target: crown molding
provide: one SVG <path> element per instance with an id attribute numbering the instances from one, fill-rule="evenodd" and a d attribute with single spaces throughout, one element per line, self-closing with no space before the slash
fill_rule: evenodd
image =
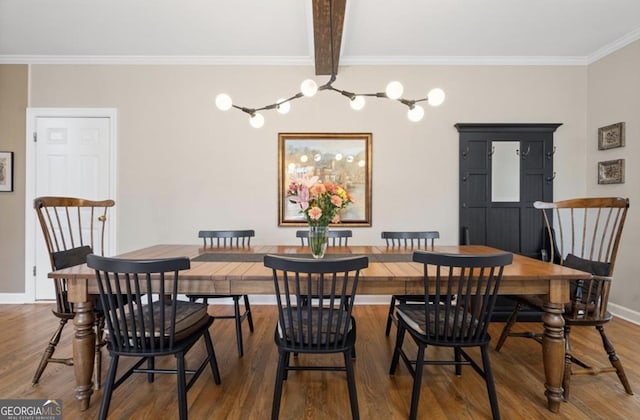
<path id="1" fill-rule="evenodd" d="M 285 66 L 313 65 L 313 58 L 309 56 L 128 56 L 106 55 L 0 55 L 0 64 L 61 64 L 84 65 L 221 65 L 260 66 L 264 65 Z"/>
<path id="2" fill-rule="evenodd" d="M 423 57 L 415 56 L 396 56 L 392 57 L 380 56 L 362 56 L 360 57 L 343 57 L 340 62 L 345 65 L 398 65 L 415 66 L 438 65 L 451 65 L 455 66 L 478 65 L 494 66 L 498 65 L 521 66 L 583 66 L 587 64 L 585 57 L 573 56 L 566 57 L 546 56 L 427 56 Z"/>
<path id="3" fill-rule="evenodd" d="M 591 64 L 620 49 L 640 39 L 640 28 L 633 31 L 609 44 L 601 48 L 592 54 L 587 57 L 587 63 Z"/>

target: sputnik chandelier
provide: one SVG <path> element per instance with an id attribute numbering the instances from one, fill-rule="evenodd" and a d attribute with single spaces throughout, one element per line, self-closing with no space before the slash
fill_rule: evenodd
<path id="1" fill-rule="evenodd" d="M 264 118 L 260 111 L 274 109 L 283 115 L 290 111 L 292 101 L 304 97 L 312 97 L 319 91 L 332 91 L 340 94 L 348 98 L 352 109 L 361 110 L 365 105 L 365 97 L 384 98 L 400 102 L 408 107 L 407 115 L 410 121 L 418 122 L 424 117 L 424 108 L 417 103 L 426 101 L 432 106 L 438 106 L 444 102 L 445 92 L 439 88 L 432 89 L 425 98 L 415 100 L 402 98 L 404 88 L 400 82 L 392 81 L 386 87 L 385 92 L 371 93 L 356 93 L 335 88 L 333 84 L 336 80 L 337 66 L 334 62 L 335 53 L 333 0 L 329 0 L 328 4 L 329 8 L 328 13 L 329 18 L 331 63 L 331 76 L 328 82 L 320 86 L 312 79 L 307 79 L 302 82 L 299 92 L 288 98 L 280 98 L 275 103 L 256 108 L 251 108 L 233 104 L 231 97 L 224 93 L 218 94 L 215 101 L 218 109 L 225 111 L 235 108 L 248 114 L 250 123 L 255 129 L 264 126 Z"/>
<path id="2" fill-rule="evenodd" d="M 217 95 L 215 102 L 218 109 L 225 111 L 234 108 L 249 114 L 249 121 L 252 127 L 259 128 L 264 125 L 264 117 L 259 111 L 276 109 L 280 114 L 287 114 L 290 110 L 292 101 L 304 97 L 312 97 L 319 91 L 331 91 L 341 94 L 349 99 L 351 108 L 355 110 L 361 110 L 365 105 L 365 97 L 383 98 L 397 101 L 408 107 L 407 117 L 410 121 L 417 122 L 423 119 L 425 110 L 418 103 L 427 101 L 430 106 L 438 106 L 444 102 L 445 94 L 443 90 L 439 88 L 432 89 L 425 98 L 417 99 L 408 99 L 402 98 L 404 88 L 400 82 L 392 81 L 386 87 L 385 92 L 369 93 L 356 93 L 335 88 L 333 84 L 336 80 L 336 75 L 332 74 L 328 82 L 320 86 L 312 79 L 307 79 L 302 82 L 299 92 L 288 98 L 280 98 L 275 103 L 256 108 L 250 108 L 233 104 L 231 97 L 225 93 Z"/>

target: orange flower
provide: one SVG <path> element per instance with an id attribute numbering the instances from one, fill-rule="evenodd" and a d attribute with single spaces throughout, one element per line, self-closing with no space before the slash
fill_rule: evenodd
<path id="1" fill-rule="evenodd" d="M 312 206 L 308 211 L 308 216 L 313 220 L 319 220 L 322 215 L 322 210 L 318 207 L 316 206 Z"/>

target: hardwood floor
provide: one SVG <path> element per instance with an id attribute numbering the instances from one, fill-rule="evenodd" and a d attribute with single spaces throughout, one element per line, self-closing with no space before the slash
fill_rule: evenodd
<path id="1" fill-rule="evenodd" d="M 501 414 L 503 419 L 637 419 L 640 412 L 640 359 L 637 355 L 637 347 L 640 342 L 640 327 L 616 318 L 606 329 L 615 346 L 637 395 L 630 396 L 625 393 L 615 374 L 573 377 L 571 401 L 562 404 L 560 414 L 548 412 L 543 391 L 543 377 L 540 345 L 531 340 L 510 338 L 500 353 L 492 351 L 491 356 Z M 270 416 L 277 355 L 273 339 L 276 311 L 274 306 L 253 306 L 255 332 L 251 335 L 245 327 L 245 357 L 237 357 L 234 322 L 226 320 L 215 321 L 212 327 L 214 343 L 222 378 L 220 387 L 214 384 L 210 371 L 205 371 L 188 394 L 189 416 L 193 419 L 264 419 Z M 46 304 L 0 305 L 0 329 L 4 336 L 0 358 L 0 399 L 62 399 L 64 419 L 96 419 L 102 390 L 94 393 L 89 410 L 80 413 L 73 394 L 74 382 L 73 368 L 58 364 L 49 365 L 37 386 L 31 387 L 31 379 L 47 341 L 57 326 L 57 320 L 50 312 L 52 305 Z M 384 337 L 387 306 L 362 306 L 354 309 L 358 325 L 357 356 L 355 367 L 360 413 L 362 419 L 403 419 L 408 417 L 412 380 L 402 364 L 393 378 L 387 375 L 395 337 Z M 419 411 L 421 418 L 440 419 L 475 419 L 490 418 L 490 409 L 483 380 L 469 367 L 463 368 L 462 377 L 455 377 L 452 367 L 426 367 Z M 337 419 L 350 418 L 347 388 L 344 374 L 335 372 L 291 372 L 284 388 L 280 419 Z M 153 384 L 146 383 L 146 375 L 134 375 L 114 393 L 110 413 L 112 419 L 177 418 L 176 382 L 174 375 L 160 375 Z M 575 329 L 572 333 L 574 351 L 597 350 L 598 362 L 608 364 L 596 330 Z M 73 326 L 68 325 L 58 348 L 60 356 L 70 355 Z M 204 344 L 198 343 L 188 359 L 194 362 L 205 353 Z M 103 379 L 109 364 L 109 354 L 103 349 Z M 503 324 L 498 322 L 490 328 L 495 340 Z M 174 362 L 168 357 L 157 364 L 168 367 Z M 214 307 L 215 311 L 227 311 L 231 307 Z"/>

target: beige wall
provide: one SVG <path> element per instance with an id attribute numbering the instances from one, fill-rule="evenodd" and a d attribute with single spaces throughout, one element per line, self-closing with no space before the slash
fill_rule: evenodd
<path id="1" fill-rule="evenodd" d="M 557 146 L 555 191 L 557 198 L 585 194 L 585 169 L 587 113 L 587 68 L 578 66 L 476 66 L 342 67 L 335 87 L 363 92 L 382 90 L 387 82 L 397 78 L 404 83 L 407 97 L 423 97 L 430 88 L 438 86 L 447 92 L 447 100 L 440 108 L 427 107 L 424 121 L 416 124 L 406 120 L 406 108 L 392 101 L 371 98 L 361 112 L 351 111 L 346 99 L 334 93 L 322 92 L 315 98 L 295 101 L 288 116 L 267 111 L 263 129 L 252 129 L 245 114 L 233 110 L 223 113 L 214 107 L 216 93 L 228 92 L 239 105 L 262 106 L 297 90 L 299 82 L 313 73 L 311 67 L 126 66 L 32 65 L 31 70 L 31 107 L 114 107 L 118 109 L 118 192 L 115 198 L 118 211 L 117 251 L 122 252 L 155 243 L 197 243 L 196 233 L 200 228 L 255 228 L 255 244 L 295 243 L 294 228 L 277 227 L 277 132 L 373 132 L 373 227 L 356 229 L 352 243 L 380 243 L 381 229 L 438 229 L 441 233 L 441 243 L 458 243 L 458 134 L 453 125 L 458 122 L 562 122 L 555 136 Z M 22 287 L 23 279 L 15 279 L 16 287 Z"/>
<path id="2" fill-rule="evenodd" d="M 0 151 L 10 151 L 14 153 L 14 192 L 0 192 L 0 293 L 24 293 L 24 221 L 25 185 L 24 181 L 25 173 L 25 119 L 28 96 L 28 67 L 24 65 L 0 65 Z"/>
<path id="3" fill-rule="evenodd" d="M 158 242 L 195 242 L 198 228 L 256 228 L 256 243 L 295 243 L 293 229 L 277 227 L 277 132 L 373 132 L 373 227 L 355 230 L 353 243 L 379 243 L 382 229 L 439 229 L 444 244 L 458 241 L 458 134 L 453 125 L 458 122 L 563 122 L 557 133 L 557 193 L 562 194 L 584 190 L 584 180 L 572 174 L 585 171 L 574 156 L 583 155 L 586 120 L 586 69 L 582 67 L 364 67 L 342 69 L 336 86 L 358 91 L 382 90 L 387 81 L 397 78 L 404 82 L 407 97 L 423 97 L 430 88 L 440 85 L 447 93 L 447 100 L 441 108 L 428 108 L 424 121 L 415 125 L 406 119 L 406 108 L 390 101 L 371 98 L 362 112 L 351 111 L 346 99 L 334 93 L 322 92 L 316 98 L 296 100 L 287 116 L 267 111 L 265 126 L 257 131 L 248 124 L 247 115 L 234 110 L 221 113 L 212 103 L 217 92 L 228 92 L 239 105 L 261 106 L 296 91 L 300 81 L 312 73 L 308 67 L 115 66 L 33 66 L 32 71 L 32 107 L 116 107 L 118 111 L 118 251 L 124 251 Z"/>
<path id="4" fill-rule="evenodd" d="M 630 197 L 630 208 L 615 269 L 615 279 L 612 289 L 611 301 L 634 312 L 625 315 L 637 319 L 640 315 L 640 291 L 635 263 L 640 242 L 640 158 L 640 72 L 640 40 L 590 65 L 588 69 L 588 128 L 586 140 L 587 144 L 587 195 L 592 196 L 615 196 Z M 597 150 L 597 128 L 622 121 L 626 124 L 626 147 L 601 151 Z M 597 185 L 597 163 L 601 161 L 625 158 L 626 180 L 625 184 Z"/>

